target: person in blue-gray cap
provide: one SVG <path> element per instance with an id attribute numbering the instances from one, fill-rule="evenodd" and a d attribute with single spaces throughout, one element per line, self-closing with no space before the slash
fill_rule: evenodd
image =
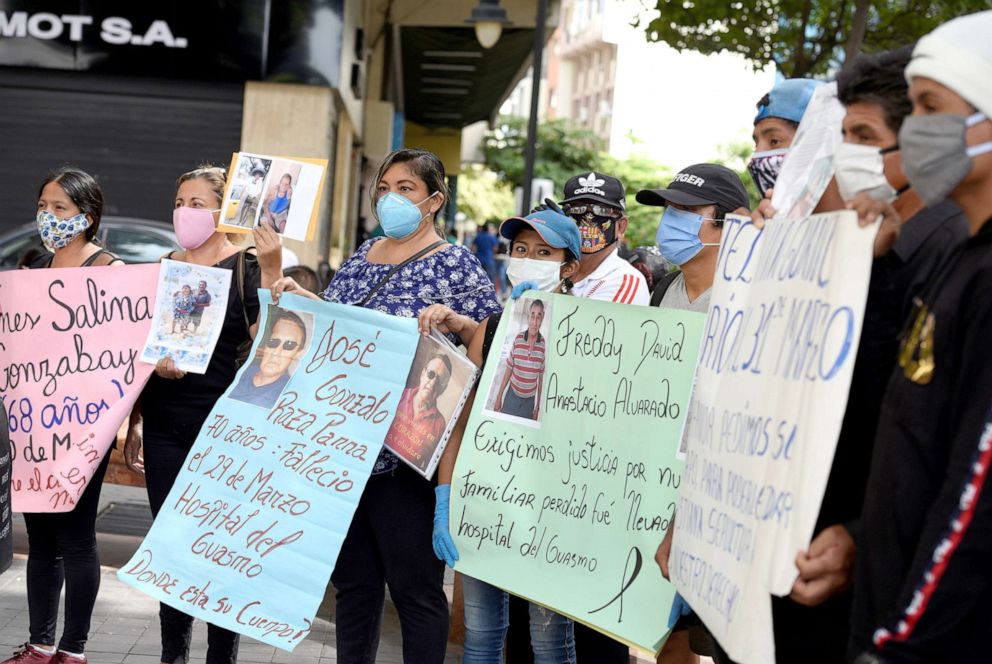
<path id="1" fill-rule="evenodd" d="M 571 218 L 547 208 L 522 217 L 510 217 L 500 225 L 499 234 L 510 242 L 508 274 L 516 298 L 525 290 L 565 293 L 571 289 L 570 278 L 577 272 L 582 254 L 579 228 Z M 497 394 L 480 396 L 493 400 L 486 405 L 492 410 L 532 419 L 538 417 L 540 381 L 536 378 L 543 370 L 546 339 L 539 332 L 545 313 L 545 300 L 535 297 L 527 303 L 527 329 L 514 337 L 511 349 L 505 360 L 505 377 Z M 503 661 L 504 642 L 509 624 L 508 595 L 504 590 L 463 573 L 462 584 L 465 612 L 464 661 Z M 438 467 L 433 535 L 434 555 L 453 567 L 459 555 L 450 533 L 449 516 L 450 484 L 465 429 L 464 424 L 475 398 L 475 392 L 463 408 L 460 423 L 453 431 Z M 576 661 L 573 620 L 531 602 L 529 608 L 531 643 L 535 664 L 569 664 Z M 419 315 L 420 331 L 429 335 L 431 326 L 443 333 L 455 333 L 468 346 L 468 358 L 482 368 L 487 360 L 502 313 L 497 313 L 478 324 L 437 303 Z M 493 361 L 501 362 L 500 349 L 497 345 Z"/>
<path id="2" fill-rule="evenodd" d="M 748 170 L 761 196 L 764 197 L 767 190 L 773 187 L 776 180 L 786 153 L 791 144 L 803 115 L 815 90 L 822 82 L 809 79 L 784 79 L 775 85 L 771 91 L 762 97 L 757 104 L 758 112 L 754 119 L 754 130 L 752 135 L 755 145 L 755 150 L 748 165 Z"/>

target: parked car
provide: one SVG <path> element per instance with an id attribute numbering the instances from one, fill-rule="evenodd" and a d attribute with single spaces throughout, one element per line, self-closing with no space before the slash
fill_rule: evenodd
<path id="1" fill-rule="evenodd" d="M 121 257 L 127 263 L 142 263 L 155 262 L 171 250 L 178 248 L 172 225 L 146 219 L 111 216 L 104 216 L 101 221 L 97 236 L 105 248 Z M 31 222 L 0 235 L 0 270 L 14 269 L 22 256 L 32 248 L 43 250 L 36 224 Z"/>

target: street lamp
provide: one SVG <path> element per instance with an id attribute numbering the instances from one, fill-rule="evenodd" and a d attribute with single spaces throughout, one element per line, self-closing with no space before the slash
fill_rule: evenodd
<path id="1" fill-rule="evenodd" d="M 482 47 L 488 49 L 495 45 L 500 38 L 504 25 L 510 24 L 505 11 L 499 4 L 499 0 L 479 0 L 479 5 L 473 9 L 471 15 L 465 22 L 470 24 L 474 24 L 476 37 Z"/>

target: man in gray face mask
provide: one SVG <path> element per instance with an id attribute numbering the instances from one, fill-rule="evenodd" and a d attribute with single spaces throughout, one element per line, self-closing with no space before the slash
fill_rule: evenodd
<path id="1" fill-rule="evenodd" d="M 903 332 L 898 357 L 881 409 L 858 542 L 852 621 L 852 654 L 859 653 L 856 662 L 984 661 L 988 656 L 987 632 L 992 623 L 992 572 L 987 564 L 992 551 L 992 415 L 992 356 L 987 348 L 992 335 L 992 121 L 992 10 L 951 20 L 920 40 L 906 71 L 914 114 L 901 124 L 899 142 L 905 175 L 924 203 L 934 205 L 949 196 L 961 207 L 968 221 L 969 237 L 935 269 L 917 298 Z"/>

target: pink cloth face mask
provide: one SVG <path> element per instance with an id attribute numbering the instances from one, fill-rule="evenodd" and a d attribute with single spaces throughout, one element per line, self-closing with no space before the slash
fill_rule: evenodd
<path id="1" fill-rule="evenodd" d="M 207 241 L 216 231 L 213 215 L 217 210 L 209 210 L 200 208 L 178 207 L 173 210 L 173 223 L 179 245 L 185 249 L 196 249 Z"/>

